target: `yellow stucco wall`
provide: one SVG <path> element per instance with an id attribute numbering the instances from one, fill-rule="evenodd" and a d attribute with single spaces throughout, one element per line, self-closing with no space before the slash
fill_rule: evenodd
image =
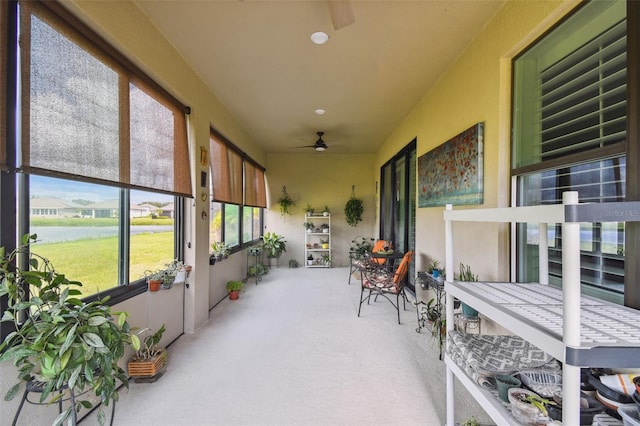
<path id="1" fill-rule="evenodd" d="M 484 204 L 472 208 L 506 206 L 510 204 L 510 107 L 511 59 L 579 3 L 575 1 L 508 1 L 485 28 L 416 106 L 378 152 L 376 163 L 377 169 L 411 140 L 416 137 L 418 158 L 478 122 L 484 122 Z M 461 224 L 454 227 L 454 268 L 456 273 L 460 262 L 470 265 L 474 273 L 487 280 L 509 279 L 509 235 L 507 226 L 490 224 Z M 434 258 L 445 264 L 443 207 L 417 208 L 416 227 L 417 238 L 416 251 L 417 270 L 423 269 L 428 261 Z"/>
<path id="2" fill-rule="evenodd" d="M 303 154 L 267 154 L 267 162 L 268 208 L 265 217 L 265 230 L 284 235 L 287 240 L 287 252 L 282 256 L 281 265 L 286 265 L 288 259 L 296 259 L 300 266 L 304 265 L 304 220 L 305 208 L 309 202 L 319 213 L 327 204 L 331 210 L 332 244 L 332 265 L 337 266 L 345 266 L 349 264 L 348 253 L 350 241 L 358 235 L 372 237 L 377 236 L 377 229 L 374 229 L 376 210 L 375 188 L 376 182 L 371 172 L 374 167 L 375 155 L 332 154 L 324 152 Z M 364 208 L 363 221 L 353 228 L 345 222 L 344 207 L 351 194 L 352 185 L 355 185 L 356 196 L 363 200 Z M 282 193 L 282 186 L 286 186 L 289 194 L 296 203 L 291 215 L 282 217 L 277 201 Z"/>

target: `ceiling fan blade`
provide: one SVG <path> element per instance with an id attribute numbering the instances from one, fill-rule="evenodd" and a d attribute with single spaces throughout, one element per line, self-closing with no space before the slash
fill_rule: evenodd
<path id="1" fill-rule="evenodd" d="M 328 0 L 329 9 L 334 29 L 338 30 L 349 25 L 353 24 L 355 21 L 350 1 L 346 0 Z"/>

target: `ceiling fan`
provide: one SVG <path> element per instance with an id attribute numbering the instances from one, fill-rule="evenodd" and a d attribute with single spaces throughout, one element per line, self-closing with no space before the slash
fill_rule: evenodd
<path id="1" fill-rule="evenodd" d="M 315 133 L 318 135 L 318 139 L 313 145 L 309 145 L 294 147 L 297 148 L 312 148 L 316 151 L 321 152 L 327 149 L 328 149 L 328 147 L 322 137 L 325 133 L 320 131 Z"/>

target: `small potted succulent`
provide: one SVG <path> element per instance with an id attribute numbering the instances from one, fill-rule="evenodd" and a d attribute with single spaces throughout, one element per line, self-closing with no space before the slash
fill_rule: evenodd
<path id="1" fill-rule="evenodd" d="M 309 266 L 313 265 L 314 259 L 312 255 L 313 254 L 309 254 L 307 257 L 307 265 Z"/>
<path id="2" fill-rule="evenodd" d="M 328 205 L 325 205 L 323 212 L 323 216 L 327 217 L 328 216 L 330 215 L 330 207 L 329 209 Z"/>
<path id="3" fill-rule="evenodd" d="M 329 233 L 329 228 L 330 230 L 329 224 L 325 223 L 324 222 L 321 226 L 322 232 L 325 233 Z"/>
<path id="4" fill-rule="evenodd" d="M 310 233 L 314 232 L 315 226 L 312 222 L 307 222 L 306 220 L 303 224 L 303 225 L 309 234 Z"/>

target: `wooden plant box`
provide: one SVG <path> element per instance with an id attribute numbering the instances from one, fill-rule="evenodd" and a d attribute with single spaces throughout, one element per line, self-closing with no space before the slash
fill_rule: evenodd
<path id="1" fill-rule="evenodd" d="M 158 374 L 164 367 L 166 365 L 167 357 L 166 349 L 162 349 L 161 352 L 150 360 L 131 360 L 128 364 L 128 372 L 130 377 L 152 377 Z"/>

